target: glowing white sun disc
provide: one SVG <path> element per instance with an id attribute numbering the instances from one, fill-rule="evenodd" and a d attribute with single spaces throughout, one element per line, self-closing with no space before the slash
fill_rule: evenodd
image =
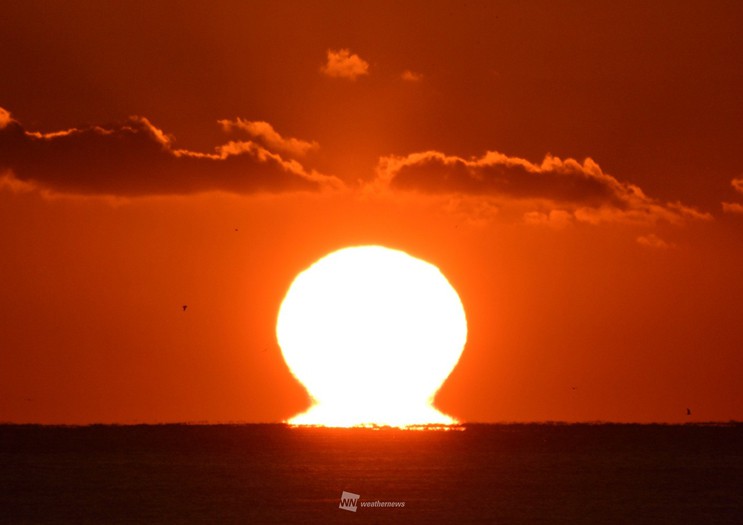
<path id="1" fill-rule="evenodd" d="M 294 376 L 306 387 L 314 403 L 308 411 L 289 420 L 293 424 L 337 426 L 380 425 L 398 426 L 457 423 L 451 418 L 432 407 L 433 396 L 458 362 L 467 337 L 467 325 L 463 306 L 455 290 L 435 266 L 400 251 L 377 246 L 361 246 L 342 249 L 325 256 L 296 277 L 281 305 L 276 328 L 278 341 L 285 360 Z"/>

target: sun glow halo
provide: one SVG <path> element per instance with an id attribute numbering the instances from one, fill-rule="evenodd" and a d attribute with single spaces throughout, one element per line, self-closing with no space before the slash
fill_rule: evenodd
<path id="1" fill-rule="evenodd" d="M 308 411 L 291 419 L 292 424 L 335 426 L 381 425 L 385 426 L 442 425 L 457 423 L 454 419 L 440 412 L 432 406 L 433 397 L 458 362 L 467 337 L 467 326 L 463 306 L 455 290 L 435 266 L 400 251 L 377 246 L 361 246 L 342 249 L 325 256 L 297 276 L 286 295 L 280 309 L 276 328 L 278 341 L 285 360 L 294 376 L 306 387 L 314 403 Z"/>

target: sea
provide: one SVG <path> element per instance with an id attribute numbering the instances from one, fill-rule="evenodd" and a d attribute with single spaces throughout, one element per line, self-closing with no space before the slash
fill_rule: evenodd
<path id="1" fill-rule="evenodd" d="M 359 524 L 363 523 L 614 524 L 743 524 L 743 423 L 721 424 L 468 424 L 449 430 L 295 428 L 280 424 L 199 425 L 195 424 L 58 426 L 0 425 L 0 523 L 118 524 L 123 523 Z"/>

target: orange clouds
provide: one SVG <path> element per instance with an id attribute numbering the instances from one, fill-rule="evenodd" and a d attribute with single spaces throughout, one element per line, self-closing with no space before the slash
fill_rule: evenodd
<path id="1" fill-rule="evenodd" d="M 3 108 L 1 106 L 0 109 L 0 129 L 3 129 L 13 121 L 9 112 Z"/>
<path id="2" fill-rule="evenodd" d="M 403 157 L 391 156 L 381 158 L 378 165 L 376 184 L 389 189 L 415 191 L 428 194 L 456 194 L 478 196 L 492 199 L 500 203 L 520 203 L 528 208 L 525 217 L 526 222 L 562 225 L 571 220 L 593 223 L 618 221 L 622 222 L 645 223 L 660 220 L 675 223 L 688 219 L 711 219 L 709 215 L 695 210 L 680 203 L 661 203 L 647 196 L 638 186 L 620 181 L 605 172 L 589 157 L 582 163 L 572 159 L 562 159 L 549 155 L 538 165 L 522 159 L 491 151 L 479 158 L 466 159 L 433 151 L 428 151 Z"/>
<path id="3" fill-rule="evenodd" d="M 0 169 L 10 170 L 19 183 L 35 185 L 45 191 L 55 193 L 90 194 L 125 196 L 183 194 L 216 191 L 240 193 L 315 190 L 342 185 L 339 180 L 307 168 L 297 161 L 281 156 L 286 151 L 301 152 L 316 146 L 297 139 L 283 139 L 267 122 L 227 121 L 241 128 L 245 127 L 261 144 L 251 141 L 230 141 L 207 153 L 175 148 L 173 137 L 154 126 L 145 117 L 132 117 L 126 122 L 110 126 L 92 126 L 50 133 L 28 132 L 4 110 L 0 114 L 3 124 L 0 130 Z"/>
<path id="4" fill-rule="evenodd" d="M 731 181 L 731 185 L 732 185 L 734 189 L 740 193 L 743 193 L 743 178 L 736 178 Z"/>
<path id="5" fill-rule="evenodd" d="M 321 72 L 330 77 L 343 78 L 350 80 L 355 80 L 360 76 L 368 75 L 369 65 L 366 61 L 362 59 L 356 54 L 352 54 L 349 49 L 341 49 L 337 51 L 327 50 L 327 60 L 325 64 L 321 69 Z"/>

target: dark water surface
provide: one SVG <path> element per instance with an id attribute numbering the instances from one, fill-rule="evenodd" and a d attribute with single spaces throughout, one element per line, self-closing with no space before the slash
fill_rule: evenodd
<path id="1" fill-rule="evenodd" d="M 178 425 L 59 427 L 0 425 L 0 523 L 443 523 L 646 523 L 743 524 L 743 425 L 467 425 L 463 431 L 409 431 L 397 430 L 289 428 L 282 425 Z M 402 508 L 358 508 L 356 513 L 338 509 L 342 490 L 359 494 L 362 501 L 406 502 Z"/>

